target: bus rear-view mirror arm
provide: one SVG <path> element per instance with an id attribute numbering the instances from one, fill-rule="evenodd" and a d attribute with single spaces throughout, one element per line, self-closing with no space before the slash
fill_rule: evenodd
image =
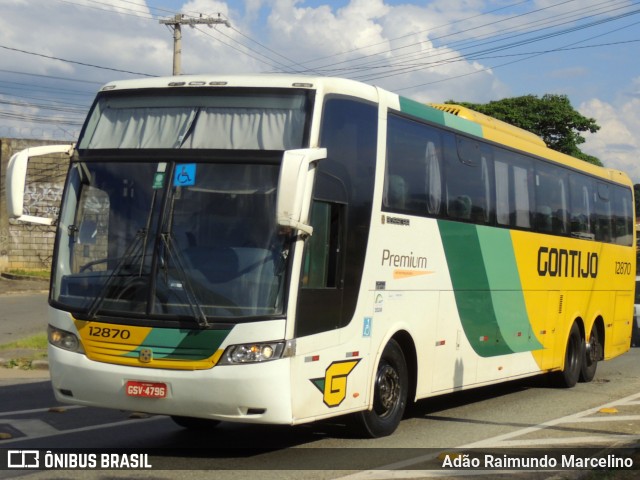
<path id="1" fill-rule="evenodd" d="M 34 147 L 25 149 L 13 155 L 8 162 L 6 177 L 6 190 L 7 208 L 10 218 L 32 223 L 47 225 L 52 225 L 54 220 L 53 218 L 24 215 L 24 196 L 28 161 L 32 157 L 63 153 L 71 156 L 74 148 L 74 144 L 64 144 L 62 145 L 54 145 Z"/>
<path id="2" fill-rule="evenodd" d="M 315 170 L 317 162 L 326 158 L 327 152 L 325 148 L 310 148 L 285 151 L 283 157 L 278 184 L 276 208 L 277 222 L 279 226 L 292 228 L 308 235 L 312 235 L 313 229 L 309 223 L 309 215 Z"/>

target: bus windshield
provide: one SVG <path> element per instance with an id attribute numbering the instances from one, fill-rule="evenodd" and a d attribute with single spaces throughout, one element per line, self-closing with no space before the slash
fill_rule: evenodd
<path id="1" fill-rule="evenodd" d="M 242 150 L 283 150 L 299 148 L 303 142 L 310 93 L 296 90 L 278 90 L 253 93 L 244 89 L 207 90 L 179 89 L 163 89 L 138 92 L 122 92 L 118 91 L 102 92 L 97 98 L 78 143 L 78 149 L 219 149 Z"/>
<path id="2" fill-rule="evenodd" d="M 172 318 L 185 317 L 203 326 L 209 317 L 226 317 L 225 321 L 248 316 L 272 316 L 282 313 L 283 283 L 288 244 L 287 237 L 279 232 L 275 219 L 275 202 L 279 168 L 278 164 L 254 164 L 103 161 L 99 162 L 76 162 L 71 167 L 63 209 L 60 216 L 58 253 L 52 299 L 60 307 L 90 319 L 99 314 L 147 316 Z"/>
<path id="3" fill-rule="evenodd" d="M 58 246 L 51 300 L 56 306 L 86 320 L 108 315 L 186 322 L 206 327 L 211 317 L 227 322 L 241 319 L 282 315 L 288 239 L 276 226 L 275 201 L 282 152 L 305 146 L 313 93 L 304 89 L 198 88 L 167 88 L 105 90 L 97 97 L 79 139 L 77 153 L 70 170 L 58 228 Z"/>

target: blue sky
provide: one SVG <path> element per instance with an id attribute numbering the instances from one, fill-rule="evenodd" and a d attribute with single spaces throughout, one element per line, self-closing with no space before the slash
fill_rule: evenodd
<path id="1" fill-rule="evenodd" d="M 603 126 L 597 134 L 590 136 L 582 149 L 598 157 L 608 166 L 625 170 L 640 184 L 640 137 L 640 4 L 627 0 L 228 0 L 1 0 L 0 32 L 0 136 L 73 140 L 92 97 L 101 84 L 114 79 L 171 74 L 172 32 L 158 21 L 179 12 L 194 16 L 219 15 L 230 22 L 231 26 L 184 28 L 182 66 L 185 73 L 299 72 L 347 77 L 374 84 L 420 101 L 437 102 L 448 100 L 483 102 L 519 95 L 552 93 L 568 95 L 574 107 Z"/>

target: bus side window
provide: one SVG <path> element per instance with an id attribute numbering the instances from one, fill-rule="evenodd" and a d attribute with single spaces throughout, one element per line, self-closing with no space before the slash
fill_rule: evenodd
<path id="1" fill-rule="evenodd" d="M 476 140 L 461 136 L 457 136 L 457 156 L 453 155 L 446 161 L 446 185 L 447 213 L 450 218 L 468 221 L 478 224 L 492 224 L 495 210 L 493 206 L 493 180 L 492 176 L 493 162 L 493 152 L 491 147 Z"/>
<path id="2" fill-rule="evenodd" d="M 551 233 L 557 235 L 564 235 L 568 234 L 568 218 L 567 175 L 565 170 L 545 163 L 540 163 L 536 166 L 535 185 L 536 201 L 535 222 L 537 231 L 545 233 Z"/>
<path id="3" fill-rule="evenodd" d="M 338 283 L 339 257 L 341 247 L 340 242 L 342 210 L 342 206 L 338 204 L 318 201 L 313 200 L 311 212 L 311 224 L 314 233 L 307 239 L 303 262 L 302 287 L 315 289 L 322 288 L 336 288 Z"/>
<path id="4" fill-rule="evenodd" d="M 613 242 L 619 245 L 631 246 L 633 243 L 633 233 L 634 223 L 632 205 L 633 200 L 630 189 L 616 186 L 612 187 L 613 199 L 612 213 L 613 217 Z"/>
<path id="5" fill-rule="evenodd" d="M 532 185 L 531 162 L 523 156 L 503 149 L 495 148 L 494 153 L 495 157 L 494 168 L 496 199 L 496 219 L 498 225 L 528 229 L 532 228 L 531 213 L 533 189 Z"/>
<path id="6" fill-rule="evenodd" d="M 443 144 L 448 137 L 453 137 L 447 132 L 442 132 L 428 125 L 421 124 L 415 121 L 389 114 L 388 125 L 388 137 L 387 159 L 383 200 L 383 207 L 394 211 L 424 216 L 429 215 L 436 216 L 440 215 L 442 196 L 442 169 L 441 165 L 444 149 Z"/>
<path id="7" fill-rule="evenodd" d="M 612 242 L 613 239 L 612 234 L 611 219 L 612 216 L 609 185 L 601 182 L 596 182 L 596 194 L 594 195 L 595 211 L 594 228 L 595 226 L 595 238 L 597 241 Z"/>
<path id="8" fill-rule="evenodd" d="M 593 240 L 595 238 L 592 226 L 593 192 L 593 183 L 591 179 L 585 176 L 570 174 L 570 181 L 571 211 L 571 235 L 578 238 Z"/>

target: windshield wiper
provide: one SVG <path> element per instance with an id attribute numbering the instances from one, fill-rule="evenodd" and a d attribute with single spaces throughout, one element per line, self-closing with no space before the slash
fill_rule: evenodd
<path id="1" fill-rule="evenodd" d="M 143 228 L 138 230 L 134 238 L 105 282 L 99 293 L 93 301 L 86 315 L 86 320 L 91 320 L 95 319 L 97 313 L 104 302 L 108 293 L 112 286 L 115 278 L 119 275 L 124 266 L 132 264 L 134 259 L 139 255 L 142 249 L 143 241 L 141 241 L 147 237 L 147 230 Z"/>
<path id="2" fill-rule="evenodd" d="M 176 266 L 186 297 L 187 302 L 193 314 L 194 319 L 201 328 L 205 328 L 209 327 L 209 323 L 200 303 L 199 302 L 187 275 L 182 256 L 179 250 L 174 247 L 171 232 L 160 234 L 165 250 L 169 255 L 170 262 Z M 168 268 L 166 260 L 163 264 L 164 269 Z"/>

